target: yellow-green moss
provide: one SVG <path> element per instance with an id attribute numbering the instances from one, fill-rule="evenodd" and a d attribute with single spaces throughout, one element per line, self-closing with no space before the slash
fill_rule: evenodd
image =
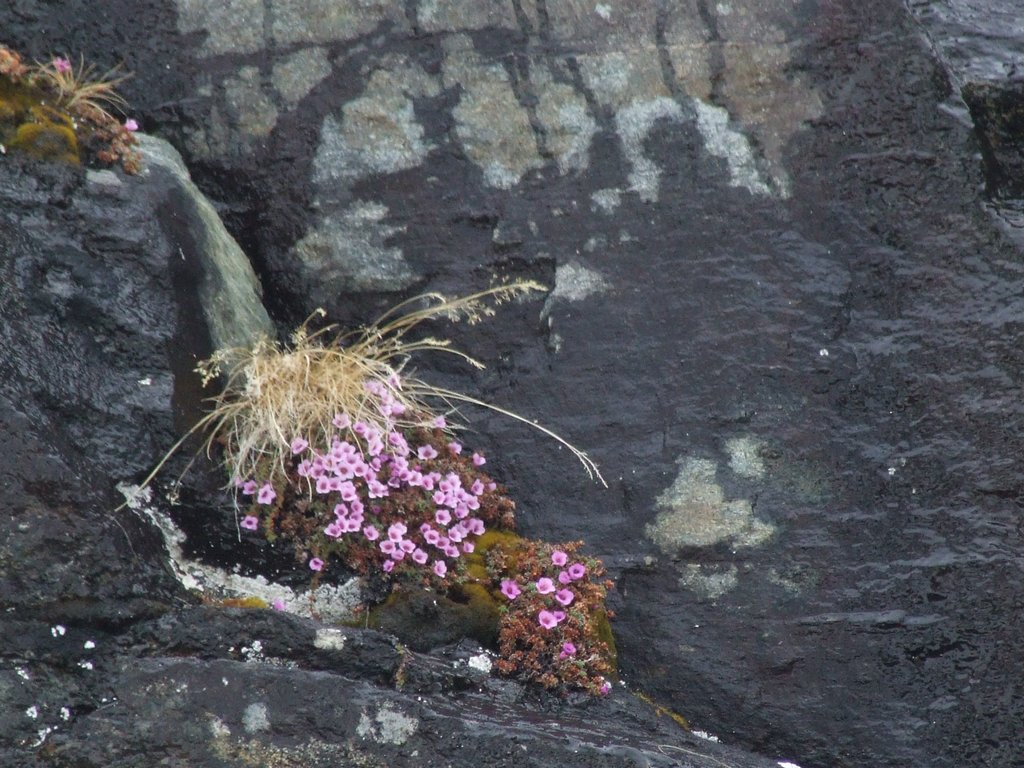
<path id="1" fill-rule="evenodd" d="M 7 150 L 20 152 L 42 160 L 80 164 L 79 144 L 73 121 L 67 114 L 44 103 L 40 91 L 24 85 L 11 82 L 8 78 L 0 77 L 0 142 Z"/>
<path id="2" fill-rule="evenodd" d="M 687 731 L 692 729 L 684 716 L 672 710 L 658 704 L 651 698 L 645 694 L 640 692 L 634 692 L 635 697 L 649 706 L 653 709 L 657 717 L 667 716 L 683 729 Z"/>

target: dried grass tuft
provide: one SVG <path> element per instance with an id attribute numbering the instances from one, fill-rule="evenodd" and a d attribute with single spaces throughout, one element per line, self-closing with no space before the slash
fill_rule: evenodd
<path id="1" fill-rule="evenodd" d="M 333 325 L 312 333 L 307 326 L 320 310 L 295 331 L 287 347 L 264 339 L 251 348 L 224 349 L 201 363 L 197 369 L 206 384 L 224 374 L 228 377 L 222 392 L 210 400 L 212 408 L 168 454 L 147 480 L 147 484 L 167 459 L 192 434 L 205 431 L 208 456 L 216 443 L 224 445 L 226 466 L 232 479 L 261 475 L 284 476 L 292 439 L 301 436 L 313 444 L 328 444 L 330 435 L 338 433 L 331 423 L 337 414 L 347 414 L 353 422 L 361 421 L 384 432 L 428 426 L 439 413 L 438 405 L 448 412 L 461 403 L 484 407 L 529 425 L 569 448 L 591 476 L 606 485 L 594 461 L 559 435 L 515 413 L 464 394 L 434 386 L 402 372 L 411 354 L 426 350 L 451 353 L 480 369 L 483 365 L 461 351 L 452 348 L 449 341 L 430 337 L 408 341 L 406 335 L 423 321 L 440 318 L 475 323 L 495 313 L 494 306 L 545 287 L 534 282 L 519 281 L 453 300 L 437 293 L 424 294 L 397 305 L 364 329 L 340 334 Z M 366 387 L 381 387 L 405 409 L 400 415 L 382 415 L 379 398 Z"/>
<path id="2" fill-rule="evenodd" d="M 122 67 L 118 65 L 99 76 L 94 65 L 87 65 L 81 56 L 77 67 L 72 65 L 65 69 L 58 66 L 57 61 L 69 61 L 65 59 L 54 59 L 48 63 L 36 62 L 30 74 L 36 84 L 49 90 L 56 95 L 58 106 L 67 111 L 116 122 L 116 118 L 107 111 L 111 108 L 124 112 L 128 107 L 127 101 L 116 91 L 117 87 L 132 76 L 128 73 L 120 74 Z"/>

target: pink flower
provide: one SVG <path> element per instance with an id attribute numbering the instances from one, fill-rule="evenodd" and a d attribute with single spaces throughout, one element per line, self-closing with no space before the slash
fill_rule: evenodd
<path id="1" fill-rule="evenodd" d="M 417 548 L 412 552 L 412 559 L 418 564 L 422 565 L 426 563 L 428 559 L 428 553 L 421 549 Z"/>
<path id="2" fill-rule="evenodd" d="M 470 554 L 474 552 L 475 546 L 472 542 L 467 541 L 462 544 L 463 552 L 466 554 Z"/>
<path id="3" fill-rule="evenodd" d="M 401 541 L 407 531 L 407 527 L 403 523 L 397 522 L 389 526 L 388 531 L 388 538 L 395 542 Z"/>
<path id="4" fill-rule="evenodd" d="M 445 428 L 447 425 L 445 417 L 443 415 L 439 415 L 433 420 L 432 425 L 433 427 L 441 429 Z"/>
<path id="5" fill-rule="evenodd" d="M 460 443 L 456 441 L 451 441 L 448 445 L 449 450 L 454 454 L 458 455 L 463 451 L 463 447 Z"/>
<path id="6" fill-rule="evenodd" d="M 565 565 L 567 561 L 567 555 L 564 551 L 556 550 L 551 553 L 551 560 L 554 565 L 561 567 Z"/>
<path id="7" fill-rule="evenodd" d="M 602 695 L 606 695 L 610 692 L 611 688 L 611 684 L 606 680 L 604 680 L 601 685 L 599 690 Z"/>
<path id="8" fill-rule="evenodd" d="M 366 539 L 370 541 L 375 541 L 379 536 L 379 532 L 373 525 L 369 525 L 363 528 L 363 533 Z"/>
<path id="9" fill-rule="evenodd" d="M 268 505 L 273 502 L 277 495 L 273 488 L 269 482 L 265 482 L 260 489 L 257 498 L 258 503 Z"/>
<path id="10" fill-rule="evenodd" d="M 395 561 L 400 561 L 404 559 L 406 552 L 399 548 L 397 548 L 391 553 L 390 557 Z"/>
<path id="11" fill-rule="evenodd" d="M 484 491 L 484 484 L 478 477 L 473 483 L 471 487 L 471 492 L 476 496 L 480 496 Z"/>
<path id="12" fill-rule="evenodd" d="M 306 450 L 309 446 L 308 441 L 301 437 L 295 437 L 291 443 L 290 448 L 293 455 L 299 454 Z"/>
<path id="13" fill-rule="evenodd" d="M 516 583 L 516 582 L 510 579 L 504 579 L 501 583 L 501 590 L 505 597 L 512 600 L 521 594 L 521 589 Z"/>
<path id="14" fill-rule="evenodd" d="M 314 571 L 319 571 L 323 568 L 324 562 L 321 558 L 314 557 L 310 559 L 309 564 L 310 569 Z"/>
<path id="15" fill-rule="evenodd" d="M 137 121 L 129 117 L 124 123 L 124 129 L 129 132 L 134 132 L 138 131 L 139 127 Z"/>
<path id="16" fill-rule="evenodd" d="M 574 599 L 574 593 L 568 589 L 560 589 L 555 594 L 555 598 L 561 605 L 566 606 L 570 605 Z"/>
<path id="17" fill-rule="evenodd" d="M 586 572 L 584 565 L 580 563 L 575 563 L 567 569 L 568 576 L 573 580 L 582 579 Z"/>
<path id="18" fill-rule="evenodd" d="M 401 541 L 398 545 L 401 550 L 407 554 L 414 552 L 417 548 L 415 544 L 412 540 L 408 539 Z"/>
<path id="19" fill-rule="evenodd" d="M 566 617 L 565 612 L 560 610 L 556 610 L 551 613 L 555 619 L 556 623 L 561 623 Z"/>
<path id="20" fill-rule="evenodd" d="M 339 429 L 347 429 L 351 424 L 351 420 L 347 414 L 337 413 L 332 420 L 332 424 Z"/>
<path id="21" fill-rule="evenodd" d="M 72 66 L 69 60 L 63 57 L 57 57 L 52 60 L 52 65 L 56 72 L 62 74 L 70 72 L 72 70 Z"/>
<path id="22" fill-rule="evenodd" d="M 538 622 L 544 629 L 553 629 L 558 623 L 553 613 L 546 610 L 541 610 L 538 615 Z"/>
<path id="23" fill-rule="evenodd" d="M 394 561 L 389 559 L 384 562 L 382 566 L 382 570 L 387 573 L 389 573 L 393 570 L 394 566 Z"/>
<path id="24" fill-rule="evenodd" d="M 555 587 L 551 579 L 543 576 L 542 578 L 538 579 L 535 586 L 539 594 L 549 594 L 555 591 Z"/>
<path id="25" fill-rule="evenodd" d="M 381 551 L 386 554 L 392 554 L 396 549 L 396 543 L 392 540 L 388 539 L 383 541 L 378 545 Z"/>
<path id="26" fill-rule="evenodd" d="M 486 460 L 484 456 L 478 453 L 474 453 L 472 457 L 473 464 L 476 466 L 481 466 L 485 464 Z"/>
<path id="27" fill-rule="evenodd" d="M 439 577 L 443 578 L 447 573 L 447 567 L 444 561 L 439 560 L 435 562 L 433 568 L 434 573 Z"/>
<path id="28" fill-rule="evenodd" d="M 324 534 L 333 538 L 337 538 L 341 536 L 343 532 L 343 527 L 337 522 L 333 522 L 324 529 Z"/>
<path id="29" fill-rule="evenodd" d="M 451 521 L 451 514 L 445 509 L 438 509 L 435 514 L 435 520 L 438 525 L 448 525 Z"/>
<path id="30" fill-rule="evenodd" d="M 570 642 L 564 642 L 562 648 L 561 652 L 558 658 L 563 660 L 567 658 L 576 654 L 577 650 L 574 644 Z"/>
<path id="31" fill-rule="evenodd" d="M 257 483 L 251 479 L 244 482 L 241 487 L 242 489 L 242 493 L 246 495 L 252 495 L 256 493 L 257 487 Z"/>
<path id="32" fill-rule="evenodd" d="M 280 611 L 284 611 L 286 606 L 284 600 L 280 598 L 275 598 L 271 605 L 274 610 Z"/>
<path id="33" fill-rule="evenodd" d="M 566 585 L 570 584 L 573 580 L 567 572 L 563 570 L 559 573 L 558 578 L 559 583 Z"/>
<path id="34" fill-rule="evenodd" d="M 249 530 L 254 531 L 258 529 L 259 521 L 257 517 L 250 515 L 244 517 L 240 524 L 242 528 Z"/>
<path id="35" fill-rule="evenodd" d="M 438 454 L 435 448 L 430 445 L 423 445 L 417 449 L 417 455 L 420 460 L 428 460 L 436 458 Z"/>

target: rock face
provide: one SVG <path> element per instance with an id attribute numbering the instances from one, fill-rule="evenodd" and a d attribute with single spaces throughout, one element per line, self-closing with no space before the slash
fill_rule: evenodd
<path id="1" fill-rule="evenodd" d="M 122 55 L 137 74 L 128 91 L 146 128 L 172 139 L 257 267 L 274 320 L 286 328 L 322 304 L 338 322 L 364 323 L 393 302 L 424 288 L 462 294 L 500 277 L 535 276 L 553 288 L 546 301 L 508 306 L 494 322 L 452 331 L 458 344 L 490 366 L 476 375 L 442 361 L 417 360 L 421 377 L 483 397 L 542 422 L 591 452 L 612 488 L 588 485 L 557 446 L 491 414 L 475 419 L 475 439 L 516 496 L 526 535 L 586 541 L 618 575 L 616 635 L 627 683 L 728 741 L 803 765 L 1011 765 L 1023 751 L 1017 638 L 1023 629 L 1019 578 L 1021 468 L 1019 208 L 1015 57 L 1021 34 L 1014 4 L 760 1 L 328 2 L 305 0 L 72 3 L 0 10 L 5 41 L 39 58 L 64 48 L 109 65 Z M 38 364 L 49 347 L 98 362 L 121 341 L 94 318 L 117 310 L 97 286 L 84 302 L 67 301 L 70 250 L 32 271 L 5 260 L 3 334 L 18 357 L 4 366 L 5 428 L 34 460 L 3 456 L 12 508 L 44 517 L 10 519 L 3 557 L 9 604 L 40 618 L 4 631 L 47 644 L 91 600 L 87 621 L 113 635 L 110 679 L 130 708 L 105 707 L 98 688 L 82 688 L 90 716 L 43 739 L 63 756 L 100 732 L 147 744 L 129 718 L 142 708 L 202 737 L 192 752 L 184 735 L 152 736 L 166 755 L 239 763 L 371 759 L 337 744 L 378 745 L 380 762 L 452 757 L 412 700 L 392 691 L 356 665 L 338 674 L 356 679 L 357 703 L 326 716 L 314 704 L 324 669 L 297 653 L 302 701 L 291 720 L 270 700 L 199 692 L 238 659 L 207 661 L 197 645 L 157 632 L 181 586 L 162 572 L 159 539 L 147 522 L 103 515 L 105 492 L 82 504 L 112 467 L 142 468 L 172 439 L 169 377 L 157 397 L 128 387 L 156 364 L 144 355 L 114 370 L 101 361 L 85 386 L 61 380 L 62 366 Z M 0 229 L 3 252 L 17 252 L 62 209 L 42 202 L 82 198 L 80 177 L 51 171 L 46 182 L 16 181 L 17 209 L 45 225 Z M 22 739 L 61 721 L 56 696 L 80 658 L 40 655 L 41 676 L 55 675 L 46 716 L 5 721 Z M 454 703 L 450 691 L 428 701 L 435 713 L 503 709 L 500 685 Z M 486 720 L 488 758 L 517 764 L 516 725 Z M 651 748 L 599 719 L 606 750 L 589 765 Z M 220 520 L 188 557 L 231 560 L 230 525 Z M 11 671 L 4 694 L 19 713 L 34 707 L 25 679 Z M 220 613 L 184 613 L 175 632 L 201 635 Z M 537 736 L 538 762 L 571 761 L 559 739 Z M 279 692 L 288 669 L 259 667 L 253 682 Z M 301 755 L 272 754 L 295 729 L 307 735 Z M 166 318 L 181 311 L 165 292 L 143 306 Z M 138 252 L 129 236 L 153 226 L 140 219 L 113 247 Z M 586 712 L 619 715 L 619 695 Z M 145 396 L 142 421 L 119 410 Z M 563 705 L 550 718 L 564 724 L 579 714 Z M 415 657 L 446 680 L 452 667 Z M 74 567 L 63 562 L 67 547 L 85 553 Z M 5 654 L 13 670 L 28 649 Z M 129 284 L 152 281 L 147 266 Z M 160 326 L 159 344 L 178 331 Z"/>

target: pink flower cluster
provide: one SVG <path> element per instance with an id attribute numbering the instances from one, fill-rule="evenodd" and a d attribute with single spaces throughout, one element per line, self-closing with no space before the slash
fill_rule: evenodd
<path id="1" fill-rule="evenodd" d="M 572 604 L 576 596 L 572 589 L 565 587 L 558 589 L 551 577 L 540 577 L 532 585 L 539 595 L 552 595 L 555 602 L 562 607 L 567 607 Z M 551 610 L 543 609 L 539 611 L 537 619 L 540 626 L 546 629 L 553 629 L 566 619 L 566 613 L 558 607 Z M 568 585 L 586 576 L 586 567 L 577 561 L 557 574 L 557 581 L 563 585 Z M 508 600 L 515 600 L 524 590 L 514 579 L 502 579 L 501 584 L 501 591 Z M 568 562 L 568 555 L 560 550 L 554 550 L 551 555 L 552 564 L 560 568 Z M 574 647 L 571 653 L 575 653 Z"/>
<path id="2" fill-rule="evenodd" d="M 304 436 L 295 436 L 290 445 L 296 474 L 308 483 L 310 491 L 333 508 L 334 518 L 322 529 L 325 537 L 340 542 L 353 535 L 357 544 L 372 543 L 384 572 L 391 573 L 400 564 L 424 568 L 443 580 L 454 560 L 475 550 L 474 540 L 486 531 L 485 521 L 473 513 L 481 508 L 480 497 L 497 486 L 477 478 L 466 488 L 458 473 L 430 471 L 429 462 L 438 457 L 438 450 L 429 443 L 411 447 L 405 434 L 398 428 L 381 429 L 363 421 L 353 422 L 347 414 L 337 414 L 332 421 L 341 434 L 331 436 L 327 450 L 316 450 Z M 372 502 L 409 489 L 418 489 L 428 510 L 433 507 L 432 522 L 424 522 L 411 531 L 404 521 L 381 520 L 381 508 Z M 366 388 L 377 400 L 386 424 L 392 425 L 391 417 L 405 412 L 404 406 L 393 396 L 393 389 L 401 388 L 397 378 L 387 384 L 373 381 Z M 257 495 L 258 504 L 271 504 L 277 495 L 268 482 L 259 487 L 253 479 L 236 483 L 244 495 Z M 247 515 L 240 525 L 250 531 L 259 527 L 258 517 Z M 325 566 L 322 559 L 313 557 L 308 566 L 317 572 Z M 436 417 L 433 426 L 444 426 L 444 417 Z"/>

